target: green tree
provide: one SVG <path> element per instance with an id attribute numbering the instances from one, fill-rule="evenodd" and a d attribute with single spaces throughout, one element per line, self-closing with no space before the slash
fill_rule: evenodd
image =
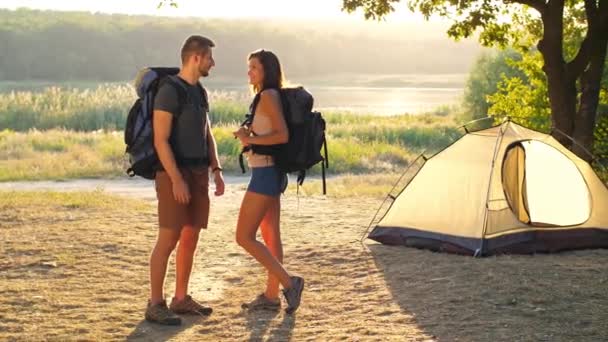
<path id="1" fill-rule="evenodd" d="M 489 104 L 489 114 L 499 121 L 508 116 L 529 127 L 542 131 L 549 132 L 551 128 L 551 115 L 547 95 L 547 80 L 541 69 L 542 65 L 542 55 L 536 50 L 522 53 L 522 57 L 516 60 L 510 59 L 505 61 L 517 71 L 522 73 L 524 77 L 503 75 L 496 88 L 496 92 L 487 97 Z M 608 160 L 608 68 L 605 67 L 601 84 L 600 95 L 594 134 L 593 154 L 603 160 Z"/>
<path id="2" fill-rule="evenodd" d="M 487 52 L 483 52 L 477 59 L 469 75 L 465 86 L 463 102 L 464 112 L 463 119 L 468 121 L 487 117 L 490 104 L 488 100 L 488 96 L 495 94 L 503 77 L 509 78 L 524 78 L 525 76 L 519 69 L 508 62 L 511 60 L 517 60 L 521 59 L 521 55 L 512 49 Z"/>
<path id="3" fill-rule="evenodd" d="M 524 74 L 524 78 L 520 77 L 509 77 L 505 75 L 499 84 L 497 93 L 488 97 L 491 104 L 490 113 L 500 119 L 505 116 L 510 116 L 536 129 L 550 131 L 551 119 L 547 94 L 548 88 L 547 79 L 542 71 L 543 59 L 542 54 L 536 49 L 529 49 L 525 47 L 533 44 L 519 46 L 518 51 L 524 57 L 519 60 L 506 60 L 512 67 Z M 594 134 L 593 153 L 604 160 L 608 158 L 608 136 L 606 132 L 608 121 L 608 67 L 607 69 L 608 59 L 604 62 L 603 76 L 601 77 L 599 97 Z M 570 14 L 564 22 L 564 34 L 565 40 L 564 49 L 566 58 L 573 58 L 576 54 L 579 47 L 584 38 L 584 32 L 578 23 L 585 21 L 584 11 L 569 8 Z M 523 12 L 516 19 L 526 26 L 531 28 L 530 31 L 518 33 L 521 39 L 529 39 L 539 34 L 534 32 L 534 18 L 527 13 Z M 581 88 L 580 79 L 576 87 Z"/>
<path id="4" fill-rule="evenodd" d="M 534 42 L 542 58 L 542 70 L 547 80 L 547 90 L 552 126 L 556 128 L 555 137 L 562 143 L 584 159 L 591 159 L 583 150 L 592 148 L 600 98 L 600 89 L 608 44 L 608 0 L 462 0 L 408 0 L 409 9 L 422 13 L 427 19 L 434 14 L 454 21 L 447 34 L 456 39 L 469 37 L 479 30 L 479 41 L 486 46 L 499 46 L 504 47 L 510 45 L 530 48 Z M 349 12 L 362 8 L 366 19 L 380 19 L 395 10 L 393 5 L 401 0 L 343 0 L 343 9 Z M 569 37 L 568 30 L 574 30 L 580 32 L 583 39 L 579 42 L 564 41 Z M 573 137 L 583 148 L 573 144 L 558 131 Z M 529 33 L 522 37 L 522 32 Z"/>

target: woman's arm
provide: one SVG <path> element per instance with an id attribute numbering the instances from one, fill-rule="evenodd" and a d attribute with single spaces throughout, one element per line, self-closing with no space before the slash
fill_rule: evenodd
<path id="1" fill-rule="evenodd" d="M 260 95 L 260 99 L 255 112 L 262 112 L 268 116 L 271 122 L 272 129 L 269 133 L 261 135 L 251 136 L 247 135 L 247 130 L 242 129 L 234 133 L 246 145 L 274 145 L 287 143 L 289 138 L 289 133 L 283 114 L 282 106 L 279 91 L 272 89 L 264 90 Z"/>

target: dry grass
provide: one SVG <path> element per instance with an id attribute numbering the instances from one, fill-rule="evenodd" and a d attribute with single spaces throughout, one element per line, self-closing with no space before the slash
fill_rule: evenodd
<path id="1" fill-rule="evenodd" d="M 327 196 L 331 198 L 349 198 L 362 196 L 366 197 L 383 198 L 399 178 L 401 174 L 393 173 L 386 173 L 384 174 L 366 174 L 362 175 L 348 174 L 327 177 L 326 182 Z M 290 176 L 289 186 L 287 191 L 295 194 L 299 191 L 300 196 L 314 196 L 322 194 L 323 187 L 321 178 L 318 176 L 306 178 L 304 184 L 297 190 L 296 176 Z"/>
<path id="2" fill-rule="evenodd" d="M 192 294 L 214 306 L 215 313 L 207 318 L 188 318 L 183 326 L 174 328 L 155 326 L 141 320 L 147 295 L 147 259 L 157 231 L 154 204 L 108 196 L 102 192 L 64 194 L 50 193 L 0 192 L 0 254 L 5 256 L 0 263 L 0 340 L 141 340 L 216 341 L 309 340 L 482 341 L 545 340 L 555 341 L 606 340 L 608 329 L 608 301 L 605 292 L 608 280 L 607 250 L 597 250 L 547 255 L 498 257 L 479 259 L 373 244 L 363 247 L 357 241 L 380 201 L 369 197 L 327 198 L 315 196 L 297 199 L 292 195 L 284 197 L 283 230 L 287 269 L 304 275 L 307 281 L 303 305 L 296 315 L 241 312 L 240 303 L 260 293 L 264 280 L 262 269 L 234 243 L 234 224 L 242 191 L 237 186 L 229 187 L 226 197 L 213 201 L 210 227 L 202 235 L 191 284 Z M 174 279 L 170 275 L 165 289 L 171 294 Z"/>
<path id="3" fill-rule="evenodd" d="M 21 180 L 67 179 L 81 178 L 112 177 L 124 175 L 125 163 L 123 137 L 120 132 L 77 132 L 60 130 L 46 131 L 31 131 L 27 133 L 5 131 L 0 131 L 0 181 Z"/>

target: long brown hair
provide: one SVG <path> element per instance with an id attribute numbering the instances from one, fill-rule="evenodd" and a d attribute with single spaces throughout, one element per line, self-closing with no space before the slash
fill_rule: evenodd
<path id="1" fill-rule="evenodd" d="M 251 87 L 256 94 L 266 89 L 272 88 L 279 89 L 283 87 L 284 80 L 282 68 L 278 58 L 273 52 L 260 49 L 249 54 L 248 61 L 254 58 L 258 59 L 264 70 L 264 78 L 261 90 L 255 84 Z"/>

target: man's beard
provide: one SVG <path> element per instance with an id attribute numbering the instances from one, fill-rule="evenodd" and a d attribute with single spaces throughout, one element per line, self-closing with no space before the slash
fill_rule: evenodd
<path id="1" fill-rule="evenodd" d="M 209 70 L 206 70 L 199 68 L 199 73 L 201 76 L 202 77 L 207 77 L 209 74 Z"/>

